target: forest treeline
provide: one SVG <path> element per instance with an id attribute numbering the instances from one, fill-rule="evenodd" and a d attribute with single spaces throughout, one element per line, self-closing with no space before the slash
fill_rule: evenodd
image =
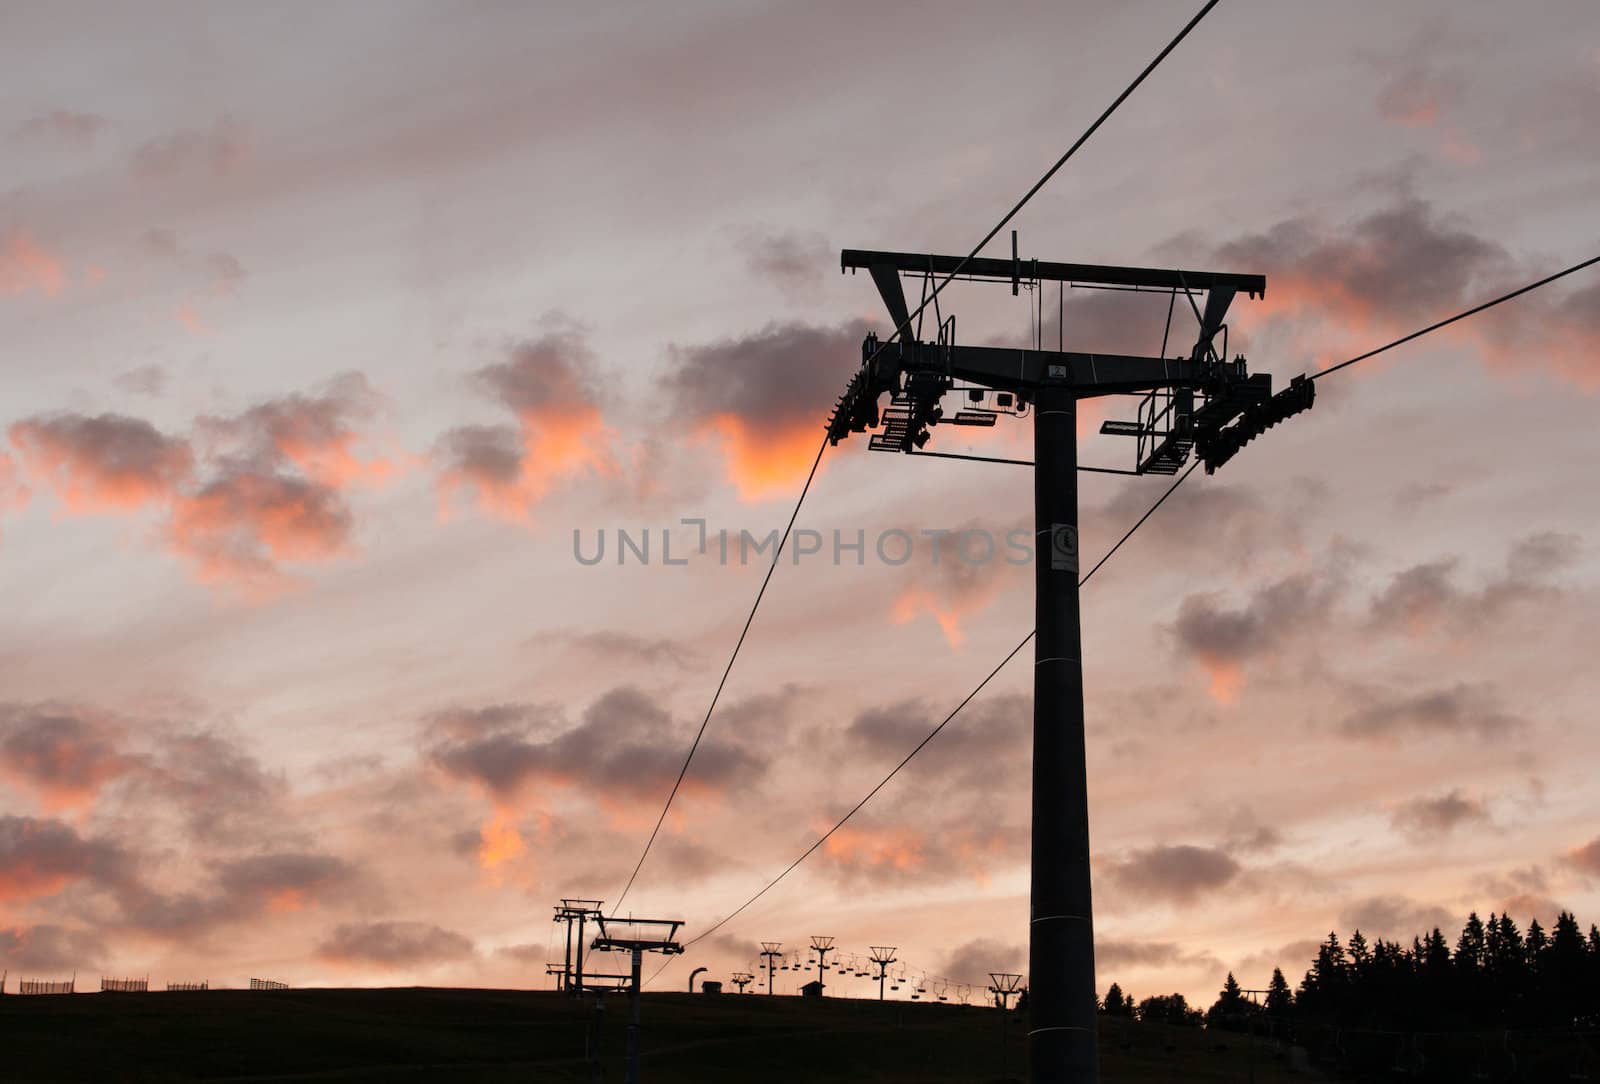
<path id="1" fill-rule="evenodd" d="M 1486 922 L 1473 912 L 1452 947 L 1439 928 L 1412 938 L 1409 946 L 1379 938 L 1369 941 L 1358 928 L 1345 943 L 1331 931 L 1297 987 L 1292 988 L 1280 969 L 1275 969 L 1263 994 L 1246 995 L 1231 971 L 1216 1001 L 1205 1012 L 1189 1005 L 1181 993 L 1135 999 L 1113 982 L 1101 1006 L 1101 1012 L 1144 1020 L 1242 1031 L 1265 1025 L 1261 1018 L 1270 1018 L 1277 1029 L 1297 1022 L 1402 1031 L 1464 1031 L 1489 1028 L 1594 1028 L 1600 1025 L 1600 929 L 1591 924 L 1586 935 L 1573 914 L 1563 911 L 1548 932 L 1534 919 L 1524 933 L 1510 916 L 1491 914 Z"/>

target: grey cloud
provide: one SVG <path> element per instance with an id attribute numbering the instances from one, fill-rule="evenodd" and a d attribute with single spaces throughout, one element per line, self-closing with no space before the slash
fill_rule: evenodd
<path id="1" fill-rule="evenodd" d="M 13 974 L 20 971 L 39 972 L 64 972 L 98 967 L 108 956 L 104 942 L 90 930 L 70 928 L 54 924 L 0 928 L 0 959 Z"/>
<path id="2" fill-rule="evenodd" d="M 1546 531 L 1527 536 L 1516 542 L 1507 557 L 1506 579 L 1513 584 L 1529 584 L 1543 582 L 1546 578 L 1571 566 L 1578 558 L 1583 548 L 1581 539 L 1576 534 Z"/>
<path id="3" fill-rule="evenodd" d="M 1328 305 L 1353 305 L 1370 312 L 1414 320 L 1416 314 L 1449 311 L 1458 307 L 1474 286 L 1510 271 L 1510 258 L 1502 246 L 1478 236 L 1458 220 L 1437 215 L 1427 201 L 1409 198 L 1334 228 L 1310 218 L 1286 219 L 1265 231 L 1219 245 L 1214 254 L 1219 265 L 1244 267 L 1267 274 L 1269 285 L 1275 277 L 1291 281 L 1305 280 L 1305 268 L 1317 269 L 1308 287 L 1326 292 Z"/>
<path id="4" fill-rule="evenodd" d="M 196 420 L 197 432 L 259 468 L 281 465 L 306 453 L 338 448 L 356 436 L 353 422 L 373 417 L 380 399 L 363 373 L 348 370 L 328 380 L 316 394 L 294 393 L 264 401 L 230 417 L 202 416 Z"/>
<path id="5" fill-rule="evenodd" d="M 14 130 L 13 138 L 20 142 L 45 146 L 53 145 L 60 146 L 88 147 L 109 124 L 105 117 L 95 114 L 62 109 L 55 109 L 36 115 L 23 122 Z"/>
<path id="6" fill-rule="evenodd" d="M 681 765 L 684 734 L 667 712 L 638 688 L 624 686 L 612 689 L 589 705 L 576 725 L 566 726 L 552 710 L 504 705 L 432 717 L 425 752 L 432 762 L 450 775 L 477 782 L 499 796 L 509 797 L 537 779 L 555 783 L 577 782 L 588 788 L 633 796 L 655 796 L 674 780 Z M 722 785 L 762 770 L 762 764 L 750 751 L 714 738 L 700 746 L 690 773 L 694 782 Z"/>
<path id="7" fill-rule="evenodd" d="M 385 921 L 381 922 L 340 924 L 316 949 L 321 958 L 339 962 L 394 967 L 440 963 L 470 957 L 474 952 L 473 944 L 467 937 L 432 924 L 420 922 Z"/>
<path id="8" fill-rule="evenodd" d="M 117 375 L 113 380 L 116 387 L 125 392 L 150 396 L 159 396 L 165 388 L 166 380 L 166 371 L 158 365 L 147 365 L 125 371 Z"/>
<path id="9" fill-rule="evenodd" d="M 199 841 L 235 840 L 255 835 L 281 815 L 280 803 L 289 790 L 282 775 L 269 773 L 251 753 L 219 733 L 201 730 L 176 730 L 157 739 L 136 781 L 148 800 L 165 802 L 184 811 L 188 832 Z"/>
<path id="10" fill-rule="evenodd" d="M 1129 897 L 1186 905 L 1194 902 L 1203 895 L 1226 886 L 1240 874 L 1242 866 L 1224 850 L 1188 845 L 1163 845 L 1135 851 L 1108 864 L 1107 875 Z"/>
<path id="11" fill-rule="evenodd" d="M 975 702 L 964 708 L 959 726 L 953 723 L 928 745 L 919 756 L 918 774 L 959 786 L 961 780 L 992 783 L 995 766 L 1029 754 L 1032 722 L 1031 701 L 1020 694 L 1006 694 Z M 906 700 L 862 711 L 852 721 L 847 731 L 848 739 L 876 758 L 888 761 L 908 754 L 948 713 L 949 707 L 940 708 L 922 700 Z"/>
<path id="12" fill-rule="evenodd" d="M 472 707 L 455 707 L 434 712 L 425 718 L 425 732 L 431 740 L 453 740 L 474 739 L 508 731 L 525 731 L 528 727 L 556 725 L 559 721 L 559 715 L 555 706 L 503 703 Z"/>
<path id="13" fill-rule="evenodd" d="M 1458 559 L 1448 557 L 1421 563 L 1397 573 L 1370 604 L 1369 623 L 1380 629 L 1417 631 L 1436 624 L 1445 624 L 1456 630 L 1469 630 L 1502 616 L 1519 604 L 1547 599 L 1554 588 L 1550 578 L 1571 566 L 1582 552 L 1582 541 L 1574 534 L 1547 531 L 1528 535 L 1516 541 L 1507 554 L 1504 570 L 1475 590 L 1461 586 L 1457 580 Z"/>
<path id="14" fill-rule="evenodd" d="M 1458 218 L 1439 215 L 1428 202 L 1403 195 L 1388 206 L 1348 222 L 1332 223 L 1308 216 L 1284 220 L 1264 231 L 1207 248 L 1192 234 L 1176 237 L 1158 250 L 1172 257 L 1203 259 L 1266 273 L 1270 293 L 1289 291 L 1293 300 L 1331 319 L 1398 330 L 1411 327 L 1433 315 L 1456 311 L 1534 277 L 1499 244 Z M 1573 289 L 1556 288 L 1478 318 L 1472 326 L 1489 363 L 1509 367 L 1540 365 L 1588 387 L 1594 382 L 1594 343 L 1600 332 L 1600 285 Z"/>
<path id="15" fill-rule="evenodd" d="M 468 479 L 490 487 L 508 486 L 515 483 L 521 475 L 524 451 L 521 436 L 515 427 L 501 425 L 489 426 L 459 426 L 446 432 L 438 441 L 436 451 L 446 469 L 455 472 Z"/>
<path id="16" fill-rule="evenodd" d="M 1223 609 L 1216 594 L 1192 594 L 1181 603 L 1173 631 L 1182 653 L 1210 661 L 1238 663 L 1265 652 L 1272 646 L 1299 631 L 1305 624 L 1324 615 L 1330 606 L 1334 587 L 1319 587 L 1310 575 L 1302 574 L 1279 580 L 1255 591 L 1242 609 Z"/>
<path id="17" fill-rule="evenodd" d="M 1241 979 L 1241 985 L 1254 988 L 1265 988 L 1273 968 L 1283 968 L 1292 986 L 1297 974 L 1303 971 L 1315 957 L 1321 942 L 1313 938 L 1291 942 L 1278 948 L 1270 948 L 1239 958 L 1233 970 Z"/>
<path id="18" fill-rule="evenodd" d="M 1385 120 L 1401 124 L 1424 125 L 1435 123 L 1443 111 L 1458 100 L 1461 92 L 1461 80 L 1423 64 L 1411 63 L 1391 67 L 1388 77 L 1379 88 L 1375 102 L 1378 113 Z"/>
<path id="19" fill-rule="evenodd" d="M 268 581 L 277 575 L 277 562 L 326 559 L 345 550 L 354 527 L 354 513 L 336 487 L 313 480 L 230 460 L 219 473 L 181 503 L 172 520 L 171 540 L 174 550 L 196 563 L 205 579 L 237 578 L 243 582 Z"/>
<path id="20" fill-rule="evenodd" d="M 1488 808 L 1482 800 L 1468 797 L 1459 788 L 1442 795 L 1413 799 L 1398 806 L 1391 815 L 1391 822 L 1396 829 L 1415 838 L 1432 839 L 1446 834 L 1460 825 L 1476 822 L 1483 823 L 1489 820 Z"/>
<path id="21" fill-rule="evenodd" d="M 203 840 L 221 839 L 247 828 L 259 831 L 262 819 L 278 816 L 277 802 L 288 789 L 282 777 L 267 773 L 247 750 L 219 732 L 188 728 L 162 720 L 111 721 L 104 712 L 82 705 L 46 702 L 41 704 L 0 704 L 0 773 L 69 803 L 98 798 L 104 788 L 117 784 L 112 796 L 134 805 L 145 803 L 140 816 L 148 822 L 152 810 L 181 812 L 191 837 Z"/>
<path id="22" fill-rule="evenodd" d="M 526 417 L 554 410 L 580 410 L 594 408 L 599 401 L 595 388 L 597 360 L 577 329 L 559 325 L 537 338 L 517 342 L 510 347 L 505 361 L 481 368 L 474 373 L 474 380 L 497 400 L 520 416 Z"/>
<path id="23" fill-rule="evenodd" d="M 189 129 L 143 143 L 134 152 L 131 165 L 135 174 L 151 178 L 167 178 L 180 173 L 206 171 L 213 175 L 227 174 L 242 162 L 248 151 L 248 134 L 243 125 L 230 116 L 224 116 L 208 128 Z"/>
<path id="24" fill-rule="evenodd" d="M 540 943 L 526 943 L 504 946 L 495 950 L 495 955 L 505 957 L 518 963 L 534 966 L 541 966 L 547 962 L 550 951 L 547 945 Z"/>
<path id="25" fill-rule="evenodd" d="M 0 895 L 18 899 L 53 895 L 74 882 L 85 881 L 100 887 L 114 887 L 128 880 L 132 868 L 129 856 L 119 846 L 104 840 L 83 837 L 71 826 L 59 820 L 0 815 Z"/>
<path id="26" fill-rule="evenodd" d="M 823 274 L 828 270 L 835 269 L 832 250 L 824 236 L 813 232 L 752 230 L 743 231 L 739 236 L 736 245 L 748 270 L 773 282 L 785 291 L 809 295 L 814 292 Z"/>
<path id="27" fill-rule="evenodd" d="M 114 495 L 119 491 L 169 491 L 189 476 L 193 459 L 186 440 L 166 436 L 145 420 L 107 412 L 96 416 L 62 413 L 36 416 L 12 424 L 9 438 L 28 461 L 57 474 L 68 488 L 80 489 L 86 481 L 91 487 Z"/>
<path id="28" fill-rule="evenodd" d="M 938 969 L 940 973 L 958 982 L 986 987 L 990 985 L 989 973 L 994 972 L 1026 973 L 1028 958 L 1027 947 L 994 939 L 980 938 L 965 943 L 954 950 Z"/>
<path id="29" fill-rule="evenodd" d="M 1572 865 L 1586 873 L 1600 878 L 1600 836 L 1571 851 L 1568 857 Z"/>
<path id="30" fill-rule="evenodd" d="M 214 252 L 203 256 L 187 248 L 172 229 L 153 228 L 146 231 L 139 239 L 141 247 L 148 256 L 164 264 L 173 265 L 205 278 L 218 293 L 229 295 L 234 294 L 247 276 L 243 264 L 234 256 L 225 252 Z"/>
<path id="31" fill-rule="evenodd" d="M 591 632 L 560 630 L 536 635 L 528 642 L 538 646 L 566 646 L 611 662 L 664 665 L 683 670 L 693 669 L 703 662 L 702 655 L 682 642 L 664 637 L 653 637 L 617 630 L 599 630 Z"/>
<path id="32" fill-rule="evenodd" d="M 1549 878 L 1540 866 L 1532 865 L 1513 869 L 1502 875 L 1492 875 L 1482 878 L 1475 889 L 1500 900 L 1498 909 L 1507 914 L 1529 917 L 1537 917 L 1548 925 L 1558 913 L 1566 908 L 1549 894 L 1550 889 Z M 1594 869 L 1600 870 L 1600 838 L 1591 845 Z"/>
<path id="33" fill-rule="evenodd" d="M 1249 807 L 1239 807 L 1228 817 L 1222 849 L 1229 853 L 1264 853 L 1275 849 L 1284 842 L 1284 834 L 1273 825 L 1262 823 Z"/>
<path id="34" fill-rule="evenodd" d="M 1097 939 L 1094 946 L 1096 967 L 1101 970 L 1114 968 L 1133 969 L 1148 967 L 1179 966 L 1219 966 L 1216 957 L 1208 952 L 1194 952 L 1175 942 L 1137 941 L 1116 939 L 1104 940 Z"/>
<path id="35" fill-rule="evenodd" d="M 1416 565 L 1395 575 L 1389 584 L 1371 603 L 1371 619 L 1377 626 L 1390 628 L 1415 627 L 1440 620 L 1461 598 L 1452 578 L 1458 563 L 1453 557 Z"/>
<path id="36" fill-rule="evenodd" d="M 1474 734 L 1486 740 L 1502 738 L 1524 726 L 1526 720 L 1502 710 L 1492 685 L 1459 683 L 1453 686 L 1382 699 L 1345 717 L 1339 728 L 1346 736 L 1358 738 L 1381 738 L 1405 733 Z"/>
<path id="37" fill-rule="evenodd" d="M 274 910 L 292 910 L 359 897 L 366 888 L 360 869 L 338 857 L 321 853 L 285 851 L 243 856 L 209 863 L 214 882 L 203 890 L 166 894 L 136 881 L 124 885 L 118 891 L 122 927 L 155 936 L 182 940 L 195 937 L 227 924 L 244 921 Z"/>
<path id="38" fill-rule="evenodd" d="M 314 898 L 347 886 L 356 879 L 356 870 L 347 861 L 331 855 L 305 852 L 286 852 L 256 855 L 225 861 L 217 867 L 217 880 L 223 891 L 234 898 L 264 897 L 288 891 Z"/>
<path id="39" fill-rule="evenodd" d="M 1246 485 L 1222 483 L 1176 490 L 1162 508 L 1173 513 L 1165 523 L 1204 523 L 1208 538 L 1219 550 L 1239 555 L 1240 561 L 1249 562 L 1255 555 L 1268 554 L 1301 545 L 1304 524 L 1314 512 L 1318 492 L 1312 484 L 1297 485 L 1290 500 L 1276 499 L 1269 501 Z M 1120 533 L 1148 511 L 1152 499 L 1147 488 L 1132 483 L 1119 489 L 1106 503 L 1092 510 L 1093 519 L 1105 522 L 1104 531 Z M 1161 529 L 1154 521 L 1147 540 L 1141 531 L 1141 545 L 1160 547 L 1165 553 L 1182 553 L 1194 544 L 1188 532 Z"/>
<path id="40" fill-rule="evenodd" d="M 0 705 L 0 771 L 47 792 L 69 795 L 77 793 L 91 796 L 101 785 L 129 771 L 134 763 L 119 753 L 109 732 L 71 709 L 49 705 Z"/>
<path id="41" fill-rule="evenodd" d="M 1411 513 L 1419 508 L 1445 498 L 1456 492 L 1458 487 L 1452 482 L 1417 482 L 1404 484 L 1396 492 L 1394 502 L 1397 509 L 1403 513 Z"/>
<path id="42" fill-rule="evenodd" d="M 1362 898 L 1346 904 L 1339 914 L 1338 925 L 1347 930 L 1361 930 L 1370 940 L 1374 935 L 1402 941 L 1428 932 L 1433 928 L 1449 929 L 1454 921 L 1452 914 L 1443 907 L 1418 902 L 1402 895 L 1389 894 Z"/>
<path id="43" fill-rule="evenodd" d="M 820 427 L 851 374 L 861 365 L 861 343 L 870 326 L 860 320 L 831 327 L 802 324 L 770 324 L 756 333 L 703 345 L 671 347 L 671 367 L 664 384 L 685 416 L 703 421 L 722 415 L 734 415 L 751 427 L 813 424 Z"/>

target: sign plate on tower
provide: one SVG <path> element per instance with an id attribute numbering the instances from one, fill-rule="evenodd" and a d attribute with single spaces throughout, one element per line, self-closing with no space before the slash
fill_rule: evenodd
<path id="1" fill-rule="evenodd" d="M 1053 571 L 1066 571 L 1074 574 L 1078 573 L 1078 532 L 1074 525 L 1055 523 L 1051 529 L 1051 567 Z"/>

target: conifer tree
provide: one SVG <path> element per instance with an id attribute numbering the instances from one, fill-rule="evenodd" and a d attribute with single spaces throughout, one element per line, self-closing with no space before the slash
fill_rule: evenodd
<path id="1" fill-rule="evenodd" d="M 1358 976 L 1365 971 L 1371 960 L 1371 952 L 1368 943 L 1358 927 L 1352 934 L 1349 944 L 1349 957 L 1351 968 Z"/>
<path id="2" fill-rule="evenodd" d="M 1562 910 L 1552 931 L 1546 958 L 1545 978 L 1548 994 L 1553 998 L 1556 1009 L 1569 1020 L 1580 1011 L 1580 1004 L 1585 1001 L 1582 989 L 1588 968 L 1587 947 L 1576 919 L 1570 912 Z"/>
<path id="3" fill-rule="evenodd" d="M 1536 975 L 1542 966 L 1545 953 L 1548 947 L 1548 940 L 1542 927 L 1536 917 L 1530 923 L 1524 945 L 1524 960 L 1531 973 Z"/>
<path id="4" fill-rule="evenodd" d="M 1482 969 L 1485 956 L 1486 937 L 1483 923 L 1475 911 L 1470 913 L 1459 939 L 1453 959 L 1458 970 L 1464 973 L 1476 973 Z"/>
<path id="5" fill-rule="evenodd" d="M 1224 985 L 1217 999 L 1206 1013 L 1208 1027 L 1218 1027 L 1231 1030 L 1243 1030 L 1247 1023 L 1249 1015 L 1255 1008 L 1244 995 L 1231 970 L 1227 975 Z"/>
<path id="6" fill-rule="evenodd" d="M 1275 967 L 1269 984 L 1265 1001 L 1267 1013 L 1274 1017 L 1288 1017 L 1293 1009 L 1293 995 L 1281 969 Z"/>

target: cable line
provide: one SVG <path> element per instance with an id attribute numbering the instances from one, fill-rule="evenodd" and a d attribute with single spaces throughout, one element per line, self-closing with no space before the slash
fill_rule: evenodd
<path id="1" fill-rule="evenodd" d="M 1600 256 L 1596 256 L 1438 322 L 1380 347 L 1324 369 L 1312 375 L 1309 379 L 1316 380 L 1375 356 L 1434 331 L 1491 308 L 1600 262 Z"/>
<path id="2" fill-rule="evenodd" d="M 702 721 L 656 823 L 623 890 L 612 907 L 612 915 L 616 914 L 636 879 L 656 839 L 702 739 L 778 563 L 781 554 L 808 493 L 827 445 L 828 440 L 824 437 L 781 538 L 777 546 L 746 620 Z"/>
<path id="3" fill-rule="evenodd" d="M 963 710 L 1033 638 L 1035 632 L 1031 630 L 938 725 L 934 728 L 880 781 L 823 835 L 787 867 L 737 908 L 698 936 L 685 943 L 686 949 L 715 932 L 761 898 L 808 858 L 875 796 Z M 1157 500 L 1119 539 L 1079 582 L 1081 588 L 1154 513 L 1193 472 L 1195 464 L 1178 477 Z M 673 957 L 651 976 L 651 981 L 671 964 Z"/>
<path id="4" fill-rule="evenodd" d="M 939 283 L 910 316 L 887 337 L 863 364 L 868 365 L 896 338 L 908 330 L 910 325 L 960 272 L 1027 204 L 1217 4 L 1220 0 L 1208 0 L 1201 9 L 997 223 L 943 281 Z M 615 915 L 634 883 L 656 839 L 696 752 L 778 562 L 780 555 L 806 497 L 827 444 L 826 436 L 820 447 L 759 591 L 703 720 L 655 825 L 624 888 L 611 909 Z"/>

